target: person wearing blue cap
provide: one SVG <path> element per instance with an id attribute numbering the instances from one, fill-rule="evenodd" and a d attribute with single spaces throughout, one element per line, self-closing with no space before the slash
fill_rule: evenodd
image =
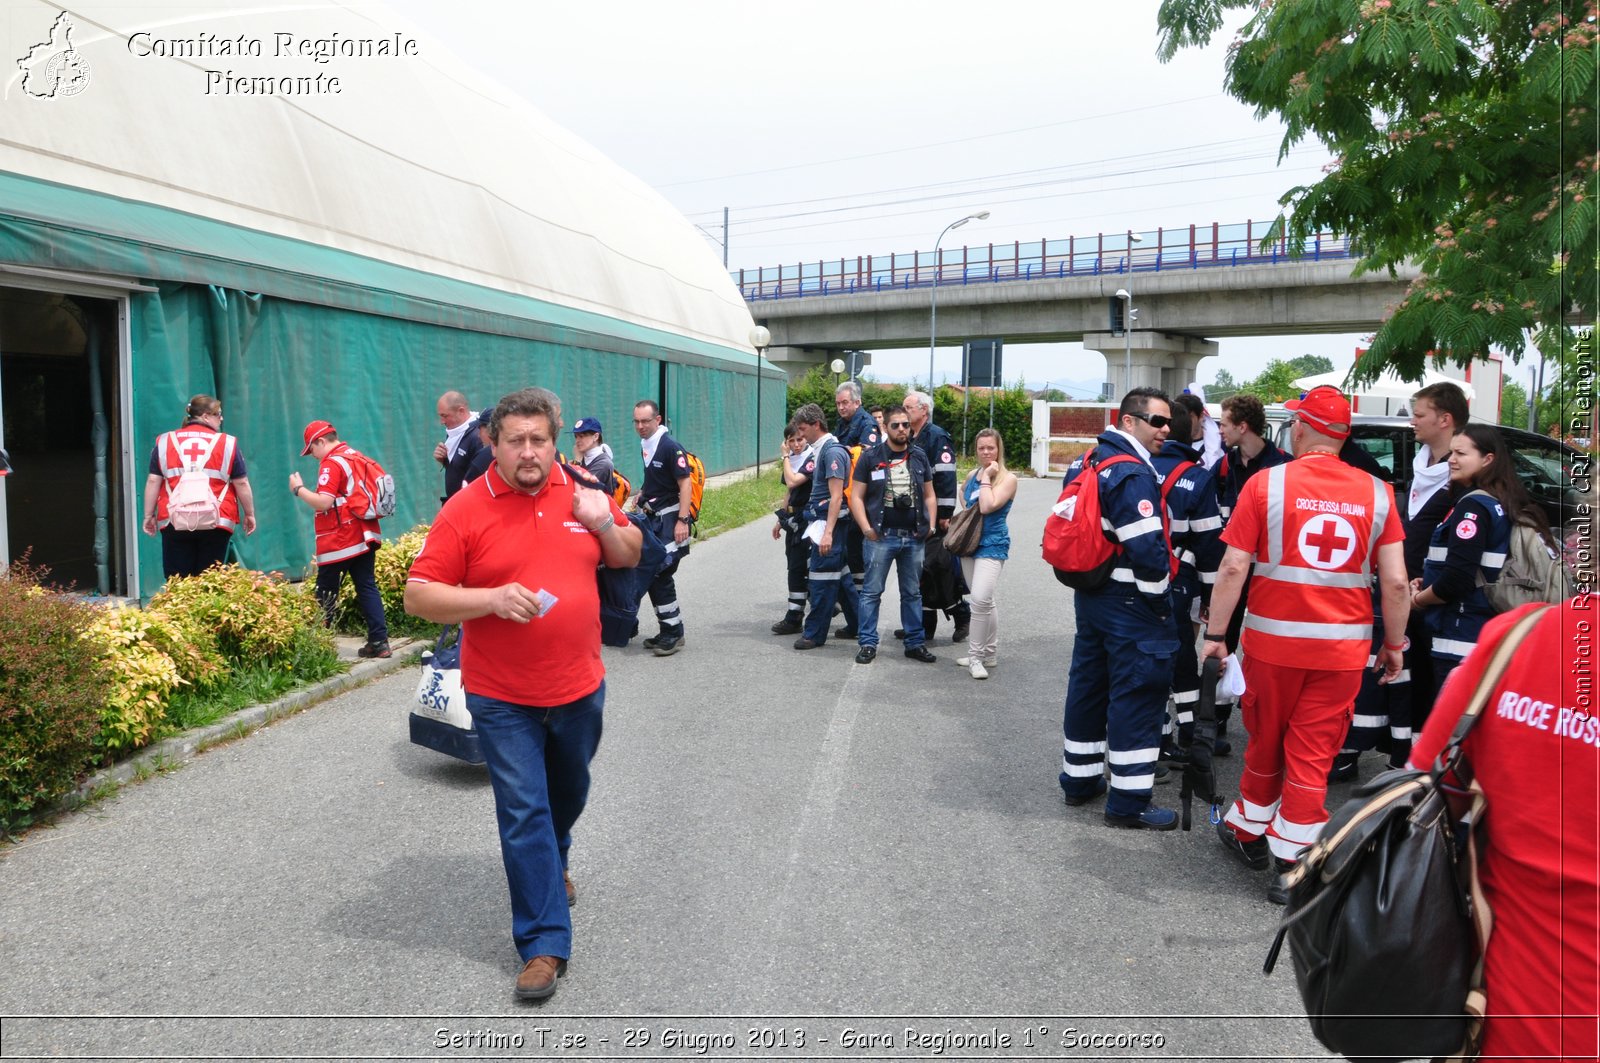
<path id="1" fill-rule="evenodd" d="M 603 440 L 603 429 L 597 418 L 585 417 L 578 420 L 573 428 L 577 461 L 600 481 L 609 494 L 615 490 L 614 466 L 614 456 L 611 449 Z"/>
<path id="2" fill-rule="evenodd" d="M 483 409 L 476 418 L 475 428 L 482 446 L 474 455 L 470 462 L 463 479 L 463 485 L 473 481 L 483 474 L 494 460 L 494 446 L 491 430 L 491 424 L 495 407 L 491 406 Z"/>

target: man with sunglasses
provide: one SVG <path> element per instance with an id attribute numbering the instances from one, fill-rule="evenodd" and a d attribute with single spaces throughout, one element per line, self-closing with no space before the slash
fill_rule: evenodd
<path id="1" fill-rule="evenodd" d="M 879 641 L 878 628 L 879 606 L 891 562 L 897 565 L 902 625 L 906 634 L 904 656 L 922 663 L 932 663 L 937 659 L 926 647 L 922 624 L 922 601 L 920 585 L 924 543 L 936 519 L 937 508 L 930 463 L 920 449 L 910 445 L 910 420 L 904 408 L 896 405 L 886 415 L 887 441 L 864 451 L 857 463 L 849 504 L 852 520 L 864 540 L 865 579 L 859 607 L 857 664 L 870 664 L 876 657 Z"/>
<path id="2" fill-rule="evenodd" d="M 1096 470 L 1103 525 L 1118 549 L 1109 581 L 1096 591 L 1074 591 L 1075 636 L 1063 721 L 1064 742 L 1059 780 L 1067 805 L 1082 805 L 1106 793 L 1104 819 L 1108 826 L 1166 831 L 1177 827 L 1176 812 L 1152 804 L 1161 734 L 1179 641 L 1172 625 L 1172 558 L 1159 482 L 1151 460 L 1169 434 L 1171 412 L 1168 397 L 1158 389 L 1141 386 L 1123 396 L 1115 425 L 1102 433 L 1087 460 Z M 1135 460 L 1110 462 L 1118 456 Z"/>

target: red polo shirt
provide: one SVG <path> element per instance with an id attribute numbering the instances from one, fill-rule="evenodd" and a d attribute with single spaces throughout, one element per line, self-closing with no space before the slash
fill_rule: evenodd
<path id="1" fill-rule="evenodd" d="M 600 653 L 601 630 L 596 569 L 601 562 L 600 542 L 572 514 L 574 482 L 558 464 L 537 494 L 529 495 L 510 488 L 492 463 L 485 474 L 462 488 L 444 504 L 407 578 L 411 582 L 436 582 L 473 588 L 493 588 L 516 582 L 534 592 L 545 589 L 559 600 L 549 611 L 524 624 L 490 615 L 465 622 L 462 646 L 462 685 L 471 693 L 527 706 L 550 707 L 569 703 L 595 691 L 605 676 Z M 621 527 L 630 522 L 608 498 L 614 520 Z"/>

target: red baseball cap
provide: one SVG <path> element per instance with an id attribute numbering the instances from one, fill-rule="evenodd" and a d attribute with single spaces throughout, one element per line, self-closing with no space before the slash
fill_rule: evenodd
<path id="1" fill-rule="evenodd" d="M 309 455 L 311 451 L 311 446 L 314 441 L 335 432 L 334 426 L 323 420 L 314 420 L 306 425 L 303 433 L 304 445 L 302 456 Z"/>
<path id="2" fill-rule="evenodd" d="M 1324 435 L 1342 440 L 1350 436 L 1352 415 L 1349 401 L 1339 389 L 1330 385 L 1317 386 L 1299 399 L 1285 402 L 1285 409 L 1295 413 L 1310 427 Z"/>

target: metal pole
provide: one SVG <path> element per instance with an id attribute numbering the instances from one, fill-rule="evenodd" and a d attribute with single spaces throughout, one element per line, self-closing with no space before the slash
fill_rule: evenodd
<path id="1" fill-rule="evenodd" d="M 1536 431 L 1537 380 L 1538 375 L 1537 368 L 1530 360 L 1530 389 L 1528 397 L 1528 419 L 1527 428 L 1531 433 Z"/>
<path id="2" fill-rule="evenodd" d="M 936 242 L 934 254 L 935 260 L 935 267 L 934 280 L 930 298 L 930 337 L 928 391 L 931 398 L 933 390 L 934 356 L 936 336 L 936 307 L 937 303 L 938 271 L 937 267 L 939 251 L 939 242 L 949 230 L 948 226 Z"/>
<path id="3" fill-rule="evenodd" d="M 722 239 L 723 261 L 724 270 L 728 269 L 729 261 L 729 208 L 725 206 L 723 212 L 723 227 Z"/>
<path id="4" fill-rule="evenodd" d="M 940 266 L 939 254 L 943 238 L 953 229 L 962 226 L 972 220 L 983 220 L 989 218 L 989 211 L 983 210 L 952 222 L 943 229 L 936 240 L 934 250 L 934 278 L 930 298 L 930 335 L 928 392 L 931 399 L 934 388 L 933 374 L 936 338 L 937 290 L 939 282 Z"/>
<path id="5" fill-rule="evenodd" d="M 1124 318 L 1125 354 L 1125 367 L 1124 394 L 1132 389 L 1131 372 L 1131 337 L 1132 315 L 1132 294 L 1130 289 L 1129 296 L 1126 302 Z"/>

